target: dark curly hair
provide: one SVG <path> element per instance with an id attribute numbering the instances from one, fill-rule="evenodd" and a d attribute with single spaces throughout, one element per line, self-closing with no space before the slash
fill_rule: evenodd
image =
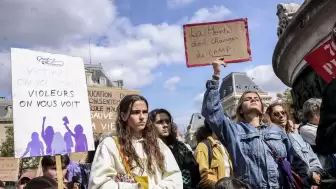
<path id="1" fill-rule="evenodd" d="M 178 141 L 177 137 L 177 133 L 178 129 L 176 124 L 173 121 L 173 120 L 172 116 L 168 110 L 164 109 L 153 109 L 149 114 L 149 120 L 153 123 L 155 122 L 156 116 L 157 115 L 161 113 L 163 113 L 167 114 L 170 120 L 171 128 L 170 132 L 168 137 L 166 137 L 166 140 L 162 140 L 167 144 L 165 145 L 170 145 L 174 144 Z"/>
<path id="2" fill-rule="evenodd" d="M 215 189 L 252 189 L 249 185 L 245 183 L 238 179 L 226 177 L 221 179 L 215 184 Z"/>
<path id="3" fill-rule="evenodd" d="M 196 132 L 194 134 L 195 139 L 197 143 L 197 144 L 205 140 L 206 139 L 208 138 L 206 137 L 212 136 L 212 131 L 210 127 L 208 122 L 206 121 L 204 121 L 204 125 L 198 128 Z"/>
<path id="4" fill-rule="evenodd" d="M 1 188 L 5 188 L 5 184 L 0 180 L 0 186 Z"/>
<path id="5" fill-rule="evenodd" d="M 137 101 L 145 101 L 148 110 L 148 102 L 144 97 L 140 95 L 136 95 L 132 94 L 126 96 L 121 100 L 117 110 L 116 128 L 117 132 L 118 141 L 120 145 L 121 151 L 127 158 L 127 162 L 129 166 L 133 165 L 134 161 L 138 167 L 143 171 L 145 170 L 144 165 L 140 161 L 140 159 L 136 152 L 131 140 L 132 136 L 132 132 L 131 128 L 127 125 L 127 121 L 123 121 L 122 115 L 129 115 L 128 112 L 132 111 L 133 104 Z M 142 132 L 142 136 L 144 140 L 143 147 L 145 152 L 147 156 L 147 166 L 146 164 L 147 169 L 150 174 L 154 174 L 155 170 L 154 161 L 161 170 L 165 170 L 164 157 L 160 149 L 159 144 L 155 130 L 152 122 L 148 119 L 145 127 Z M 133 169 L 136 167 L 131 167 L 129 168 Z"/>
<path id="6" fill-rule="evenodd" d="M 50 167 L 52 168 L 56 168 L 56 160 L 55 156 L 43 156 L 42 161 L 41 159 L 41 164 L 43 169 L 46 169 Z M 62 155 L 61 158 L 62 167 L 63 169 L 67 167 L 70 163 L 70 159 L 68 155 Z"/>

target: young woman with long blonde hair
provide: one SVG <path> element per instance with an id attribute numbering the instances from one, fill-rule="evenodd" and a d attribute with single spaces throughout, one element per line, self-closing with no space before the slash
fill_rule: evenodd
<path id="1" fill-rule="evenodd" d="M 219 91 L 220 67 L 222 65 L 226 66 L 226 63 L 221 59 L 217 59 L 213 64 L 213 75 L 212 80 L 209 80 L 206 85 L 207 90 L 204 95 L 202 114 L 208 122 L 212 130 L 217 136 L 220 141 L 226 146 L 231 158 L 235 177 L 250 185 L 253 189 L 268 189 L 293 188 L 293 181 L 285 178 L 293 178 L 289 169 L 286 173 L 278 161 L 278 157 L 282 159 L 286 166 L 290 166 L 289 162 L 284 160 L 290 160 L 296 155 L 292 153 L 292 148 L 285 132 L 277 126 L 267 126 L 262 123 L 262 118 L 264 106 L 260 97 L 256 91 L 245 91 L 239 100 L 236 112 L 237 121 L 233 122 L 225 116 L 221 103 Z M 301 163 L 297 161 L 295 163 Z"/>

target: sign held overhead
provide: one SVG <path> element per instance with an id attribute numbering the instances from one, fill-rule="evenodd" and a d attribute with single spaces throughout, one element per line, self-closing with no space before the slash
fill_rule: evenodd
<path id="1" fill-rule="evenodd" d="M 203 23 L 191 24 L 187 24 L 183 26 L 184 32 L 184 37 L 185 51 L 187 67 L 193 67 L 209 65 L 214 60 L 220 57 L 224 58 L 225 62 L 230 63 L 235 63 L 248 61 L 252 60 L 249 37 L 248 29 L 247 18 L 243 19 L 239 19 L 226 21 L 216 22 Z"/>

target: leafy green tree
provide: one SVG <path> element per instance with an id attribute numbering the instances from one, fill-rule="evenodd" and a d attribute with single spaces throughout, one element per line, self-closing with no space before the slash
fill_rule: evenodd
<path id="1" fill-rule="evenodd" d="M 0 156 L 3 157 L 14 157 L 14 134 L 13 127 L 9 127 L 7 128 L 6 129 L 6 138 L 0 145 Z M 33 157 L 31 158 L 24 158 L 20 159 L 20 175 L 24 169 L 33 169 L 37 168 L 39 163 L 40 157 Z"/>
<path id="2" fill-rule="evenodd" d="M 278 93 L 276 94 L 277 100 L 278 100 L 288 105 L 289 106 L 293 106 L 293 102 L 290 90 L 288 87 L 284 92 L 280 93 Z"/>
<path id="3" fill-rule="evenodd" d="M 13 127 L 9 127 L 7 128 L 6 129 L 6 139 L 1 143 L 0 148 L 0 156 L 3 157 L 13 157 L 14 155 L 14 136 Z"/>
<path id="4" fill-rule="evenodd" d="M 283 102 L 287 107 L 292 116 L 293 116 L 297 119 L 299 117 L 298 112 L 295 111 L 293 103 L 293 99 L 291 93 L 291 89 L 287 88 L 284 92 L 280 93 L 278 93 L 276 94 L 277 100 Z"/>

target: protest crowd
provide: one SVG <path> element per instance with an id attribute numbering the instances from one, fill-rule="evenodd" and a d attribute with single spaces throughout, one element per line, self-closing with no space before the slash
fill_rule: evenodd
<path id="1" fill-rule="evenodd" d="M 300 23 L 285 30 L 294 12 L 284 12 L 286 6 L 281 4 L 277 6 L 277 15 L 279 19 L 278 36 L 280 40 L 275 49 L 273 59 L 273 69 L 286 72 L 286 68 L 274 68 L 284 62 L 292 60 L 285 54 L 310 65 L 324 81 L 323 90 L 317 98 L 300 98 L 302 107 L 291 110 L 287 103 L 278 99 L 266 104 L 260 91 L 246 85 L 239 95 L 231 95 L 236 98 L 237 106 L 229 106 L 230 112 L 234 112 L 235 117 L 229 116 L 220 89 L 225 83 L 221 81 L 221 74 L 230 64 L 252 60 L 247 22 L 247 18 L 220 22 L 196 23 L 183 25 L 185 52 L 187 67 L 212 66 L 211 74 L 206 82 L 199 84 L 205 86 L 200 116 L 201 124 L 193 134 L 192 142 L 183 140 L 180 135 L 174 112 L 167 111 L 166 107 L 152 108 L 151 101 L 137 91 L 112 88 L 106 89 L 88 85 L 83 58 L 11 47 L 11 62 L 13 110 L 13 140 L 14 148 L 10 158 L 17 160 L 24 158 L 40 158 L 36 172 L 22 171 L 14 175 L 15 183 L 10 189 L 248 189 L 336 189 L 336 76 L 332 71 L 336 66 L 336 23 L 331 32 L 321 32 L 318 27 L 313 28 L 310 35 L 324 42 L 319 47 L 315 46 L 307 56 L 301 57 L 299 50 L 292 52 L 299 46 L 292 46 L 286 50 L 280 45 L 293 45 L 291 31 L 296 26 L 301 32 L 311 25 L 308 21 L 323 6 L 318 6 L 319 1 L 304 1 L 302 9 L 315 7 L 311 15 L 301 16 L 309 11 L 301 11 L 296 21 Z M 70 155 L 79 152 L 88 153 L 84 163 L 72 160 Z M 9 189 L 9 180 L 0 180 L 0 189 Z M 292 75 L 286 73 L 287 85 L 295 83 Z M 324 59 L 320 65 L 313 67 L 313 63 L 320 59 Z M 314 52 L 321 52 L 329 55 L 315 56 Z M 234 80 L 228 87 L 235 87 Z M 292 10 L 293 3 L 286 8 Z M 329 9 L 334 10 L 336 4 L 333 0 L 334 6 Z M 310 38 L 306 40 L 313 46 Z M 161 100 L 168 105 L 169 101 Z"/>
<path id="2" fill-rule="evenodd" d="M 95 151 L 89 151 L 86 163 L 80 163 L 72 162 L 67 154 L 61 156 L 62 171 L 64 180 L 64 188 L 71 189 L 103 189 L 107 188 L 134 189 L 142 188 L 189 189 L 264 189 L 268 188 L 281 189 L 334 188 L 336 163 L 334 141 L 329 143 L 323 138 L 335 134 L 334 129 L 336 118 L 334 114 L 335 101 L 331 98 L 336 88 L 336 80 L 332 81 L 327 87 L 322 99 L 310 99 L 304 103 L 300 122 L 296 122 L 292 117 L 285 104 L 278 102 L 273 102 L 264 112 L 264 104 L 256 91 L 245 91 L 239 101 L 236 111 L 237 119 L 232 121 L 223 111 L 218 90 L 221 65 L 227 66 L 223 59 L 217 59 L 212 63 L 213 67 L 212 79 L 207 82 L 203 101 L 202 114 L 205 119 L 203 126 L 199 127 L 195 135 L 197 146 L 194 150 L 177 136 L 177 127 L 170 112 L 164 109 L 158 109 L 150 110 L 150 105 L 146 98 L 140 95 L 127 95 L 121 101 L 117 110 L 116 133 L 103 135 L 100 139 L 95 141 Z M 38 175 L 22 174 L 16 184 L 17 189 L 31 189 L 58 188 L 57 180 L 56 161 L 54 156 L 44 156 L 41 161 Z M 4 184 L 0 181 L 0 189 L 5 188 Z M 316 140 L 316 136 L 324 140 Z"/>

